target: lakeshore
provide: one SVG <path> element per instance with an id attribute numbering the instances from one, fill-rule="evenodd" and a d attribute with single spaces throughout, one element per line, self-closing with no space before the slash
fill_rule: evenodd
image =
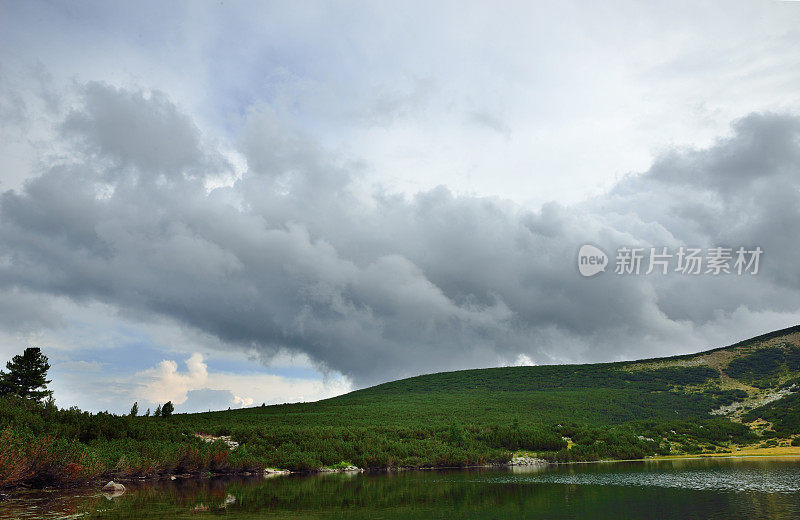
<path id="1" fill-rule="evenodd" d="M 128 482 L 124 493 L 101 493 L 97 487 L 79 487 L 54 490 L 25 490 L 0 504 L 0 515 L 23 520 L 62 520 L 79 517 L 86 520 L 212 519 L 222 515 L 233 520 L 258 518 L 339 519 L 343 517 L 356 519 L 381 518 L 385 520 L 445 518 L 493 519 L 542 518 L 569 520 L 588 518 L 605 520 L 615 518 L 684 520 L 714 518 L 769 518 L 789 520 L 800 514 L 800 466 L 794 458 L 769 457 L 699 458 L 584 464 L 553 464 L 521 471 L 506 467 L 482 467 L 417 471 L 383 471 L 293 474 L 278 478 L 241 477 L 160 479 Z"/>

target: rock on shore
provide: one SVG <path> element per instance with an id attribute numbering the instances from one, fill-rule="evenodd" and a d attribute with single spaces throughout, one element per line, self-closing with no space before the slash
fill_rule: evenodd
<path id="1" fill-rule="evenodd" d="M 538 458 L 527 456 L 514 456 L 508 464 L 510 466 L 545 466 L 549 464 L 546 460 Z"/>
<path id="2" fill-rule="evenodd" d="M 120 483 L 116 483 L 113 481 L 109 481 L 102 489 L 102 493 L 107 499 L 111 500 L 120 496 L 124 494 L 126 489 L 124 485 Z"/>
<path id="3" fill-rule="evenodd" d="M 324 467 L 319 469 L 320 472 L 363 472 L 364 470 L 353 465 L 350 465 L 342 467 L 336 468 Z"/>
<path id="4" fill-rule="evenodd" d="M 125 492 L 125 486 L 120 483 L 116 483 L 113 481 L 109 481 L 104 487 L 103 485 L 102 491 L 107 492 Z"/>
<path id="5" fill-rule="evenodd" d="M 227 445 L 229 450 L 236 450 L 239 446 L 239 442 L 233 441 L 231 437 L 226 435 L 218 436 L 207 434 L 199 433 L 195 433 L 195 436 L 201 439 L 206 442 L 210 443 L 218 441 L 221 441 Z"/>

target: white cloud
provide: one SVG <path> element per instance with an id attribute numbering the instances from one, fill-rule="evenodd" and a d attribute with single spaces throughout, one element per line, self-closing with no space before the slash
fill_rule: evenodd
<path id="1" fill-rule="evenodd" d="M 245 407 L 257 402 L 263 402 L 271 404 L 302 401 L 312 401 L 335 396 L 350 391 L 353 386 L 347 378 L 333 377 L 314 379 L 294 378 L 268 374 L 210 372 L 202 354 L 194 353 L 185 361 L 186 371 L 180 371 L 177 362 L 170 360 L 163 360 L 156 367 L 137 373 L 135 379 L 140 386 L 137 392 L 141 399 L 153 405 L 170 401 L 178 407 L 186 402 L 191 392 L 198 391 L 230 391 L 230 405 Z M 194 403 L 196 411 L 205 409 L 202 403 Z"/>
<path id="2" fill-rule="evenodd" d="M 535 366 L 536 364 L 531 357 L 526 354 L 522 353 L 523 354 L 519 354 L 514 362 L 511 366 Z"/>
<path id="3" fill-rule="evenodd" d="M 254 401 L 254 399 L 249 397 L 244 397 L 244 398 L 234 394 L 233 399 L 234 403 L 238 405 L 243 408 L 252 405 Z"/>
<path id="4" fill-rule="evenodd" d="M 179 373 L 177 362 L 169 360 L 162 360 L 156 368 L 138 373 L 136 377 L 144 382 L 144 387 L 140 392 L 142 397 L 152 403 L 171 401 L 177 405 L 185 402 L 189 391 L 202 389 L 207 385 L 208 381 L 207 365 L 203 362 L 203 356 L 199 353 L 194 353 L 186 362 L 187 372 Z"/>

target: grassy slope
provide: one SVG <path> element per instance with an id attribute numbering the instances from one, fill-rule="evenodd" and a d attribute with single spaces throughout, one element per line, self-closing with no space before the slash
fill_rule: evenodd
<path id="1" fill-rule="evenodd" d="M 157 418 L 131 418 L 38 407 L 11 401 L 0 407 L 0 485 L 34 480 L 50 484 L 105 474 L 119 477 L 184 472 L 254 470 L 265 466 L 303 470 L 350 461 L 361 467 L 410 467 L 466 465 L 508 461 L 515 452 L 531 452 L 555 461 L 640 458 L 644 456 L 725 452 L 744 446 L 780 447 L 799 442 L 798 402 L 800 379 L 800 326 L 693 355 L 606 364 L 495 368 L 431 374 L 391 382 L 323 401 Z M 242 446 L 231 453 L 222 444 L 208 445 L 193 436 L 198 432 L 232 436 Z"/>
<path id="2" fill-rule="evenodd" d="M 638 419 L 671 418 L 675 415 L 706 416 L 710 406 L 726 400 L 723 392 L 738 389 L 747 393 L 747 397 L 736 401 L 755 402 L 759 396 L 769 393 L 769 388 L 753 387 L 753 373 L 731 378 L 725 371 L 731 361 L 775 345 L 800 347 L 800 325 L 724 347 L 696 354 L 617 363 L 490 368 L 431 374 L 390 382 L 318 402 L 186 415 L 185 420 L 208 419 L 212 422 L 229 423 L 257 420 L 279 421 L 291 424 L 313 423 L 331 425 L 370 424 L 376 420 L 394 423 L 453 421 L 454 417 L 464 421 L 486 416 L 493 420 L 528 422 L 532 423 L 574 421 L 602 424 L 624 422 Z M 782 367 L 766 374 L 767 379 L 775 378 L 775 387 L 800 376 L 800 366 Z"/>
<path id="3" fill-rule="evenodd" d="M 799 432 L 791 418 L 780 419 L 783 408 L 794 406 L 791 395 L 762 407 L 783 384 L 787 393 L 793 380 L 800 376 L 800 326 L 767 334 L 726 347 L 690 355 L 606 364 L 491 368 L 424 375 L 388 383 L 319 402 L 180 416 L 177 420 L 193 428 L 226 433 L 252 447 L 279 448 L 269 461 L 281 467 L 312 467 L 343 459 L 356 459 L 364 465 L 408 465 L 476 462 L 474 454 L 483 451 L 485 461 L 507 456 L 492 452 L 489 448 L 505 452 L 523 449 L 545 453 L 548 458 L 577 460 L 646 453 L 692 453 L 728 450 L 732 444 L 760 443 L 763 437 L 749 436 L 751 430 L 768 439 L 780 434 L 779 444 L 786 444 Z M 376 432 L 384 442 L 375 460 L 364 456 L 364 450 L 316 446 L 313 441 L 322 437 L 336 444 L 342 436 L 340 429 L 371 439 Z M 760 410 L 768 410 L 775 430 L 756 423 L 751 429 L 740 426 L 741 421 L 756 421 Z M 577 449 L 565 450 L 555 444 L 559 437 L 580 437 Z M 449 459 L 432 446 L 408 441 L 434 440 L 436 445 L 455 448 Z M 307 457 L 283 458 L 281 446 L 298 447 Z M 514 426 L 522 437 L 542 437 L 541 442 L 514 442 Z M 651 442 L 630 442 L 630 433 L 655 440 Z M 615 438 L 602 440 L 603 432 L 610 432 Z M 425 455 L 426 448 L 438 453 L 434 456 Z M 775 352 L 783 356 L 776 364 Z M 413 457 L 415 448 L 423 457 Z M 715 409 L 725 413 L 709 415 Z"/>

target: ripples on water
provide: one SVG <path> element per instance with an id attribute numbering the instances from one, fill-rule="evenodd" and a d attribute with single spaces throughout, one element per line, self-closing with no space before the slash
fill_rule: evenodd
<path id="1" fill-rule="evenodd" d="M 722 465 L 716 460 L 711 468 L 676 467 L 668 461 L 660 461 L 655 464 L 649 464 L 640 470 L 628 468 L 624 471 L 615 471 L 612 465 L 606 465 L 607 471 L 597 471 L 592 469 L 574 470 L 575 466 L 570 466 L 570 471 L 548 471 L 527 475 L 511 475 L 496 477 L 491 480 L 497 483 L 518 483 L 527 482 L 580 485 L 653 487 L 727 491 L 753 491 L 767 493 L 800 493 L 800 458 L 796 464 L 780 465 L 766 463 L 748 462 L 736 465 L 741 459 L 728 459 Z"/>

